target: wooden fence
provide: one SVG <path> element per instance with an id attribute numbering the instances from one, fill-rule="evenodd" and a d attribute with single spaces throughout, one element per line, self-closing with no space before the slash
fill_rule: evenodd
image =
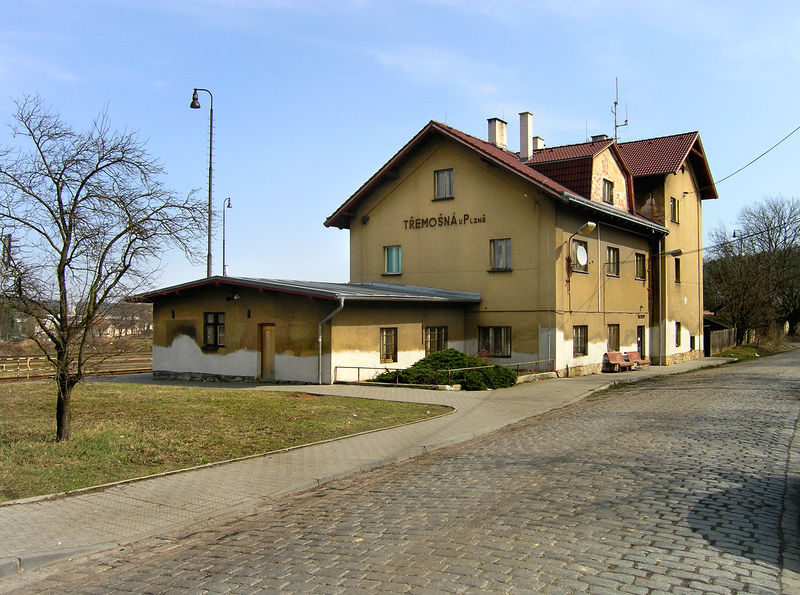
<path id="1" fill-rule="evenodd" d="M 735 328 L 710 331 L 708 331 L 706 339 L 706 356 L 713 356 L 736 345 L 736 328 Z"/>

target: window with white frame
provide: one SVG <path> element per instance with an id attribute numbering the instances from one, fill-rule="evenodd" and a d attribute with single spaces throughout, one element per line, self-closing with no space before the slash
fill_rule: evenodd
<path id="1" fill-rule="evenodd" d="M 384 273 L 387 275 L 398 275 L 402 273 L 402 255 L 401 246 L 397 245 L 392 246 L 384 246 Z"/>
<path id="2" fill-rule="evenodd" d="M 606 179 L 603 180 L 602 195 L 602 200 L 606 203 L 613 204 L 613 193 L 614 185 L 613 181 Z"/>
<path id="3" fill-rule="evenodd" d="M 679 213 L 680 207 L 679 200 L 674 197 L 670 197 L 670 220 L 675 223 L 680 223 L 679 215 L 680 217 L 680 211 Z"/>
<path id="4" fill-rule="evenodd" d="M 511 357 L 511 326 L 478 326 L 478 333 L 479 351 L 485 351 L 490 357 Z"/>
<path id="5" fill-rule="evenodd" d="M 511 262 L 511 238 L 506 238 L 504 239 L 494 239 L 490 240 L 491 271 L 509 271 L 512 269 Z"/>
<path id="6" fill-rule="evenodd" d="M 426 356 L 436 352 L 447 348 L 447 336 L 448 326 L 429 326 L 425 328 L 425 352 Z"/>
<path id="7" fill-rule="evenodd" d="M 211 348 L 223 347 L 225 344 L 225 312 L 206 312 L 204 315 L 204 347 Z"/>
<path id="8" fill-rule="evenodd" d="M 386 328 L 380 328 L 380 363 L 388 363 L 397 362 L 397 327 L 388 327 Z"/>
<path id="9" fill-rule="evenodd" d="M 588 355 L 588 325 L 578 325 L 573 327 L 573 356 L 576 357 Z"/>
<path id="10" fill-rule="evenodd" d="M 620 256 L 619 249 L 614 247 L 607 247 L 607 275 L 612 276 L 620 276 Z"/>
<path id="11" fill-rule="evenodd" d="M 436 170 L 434 173 L 434 200 L 439 200 L 454 198 L 453 189 L 453 169 L 445 169 L 443 170 Z"/>

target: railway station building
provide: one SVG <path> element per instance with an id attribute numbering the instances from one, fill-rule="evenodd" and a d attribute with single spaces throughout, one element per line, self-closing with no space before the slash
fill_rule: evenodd
<path id="1" fill-rule="evenodd" d="M 211 277 L 151 292 L 138 297 L 154 304 L 153 370 L 157 376 L 241 378 L 322 383 L 368 379 L 385 368 L 404 368 L 429 353 L 447 347 L 484 355 L 494 362 L 556 370 L 561 375 L 598 373 L 608 351 L 638 351 L 660 366 L 703 356 L 702 239 L 702 200 L 718 198 L 698 132 L 620 143 L 601 135 L 574 145 L 548 147 L 532 133 L 532 115 L 520 113 L 520 149 L 514 152 L 507 147 L 507 123 L 495 117 L 488 121 L 488 140 L 482 140 L 433 120 L 425 126 L 326 219 L 325 226 L 348 231 L 350 243 L 350 281 L 342 284 L 257 278 Z"/>

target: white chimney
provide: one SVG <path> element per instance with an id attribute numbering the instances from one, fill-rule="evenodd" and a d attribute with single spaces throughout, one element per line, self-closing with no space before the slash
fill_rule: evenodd
<path id="1" fill-rule="evenodd" d="M 488 119 L 488 142 L 500 148 L 505 150 L 507 146 L 507 133 L 506 128 L 508 123 L 497 117 Z"/>
<path id="2" fill-rule="evenodd" d="M 532 139 L 532 147 L 534 151 L 544 149 L 545 147 L 545 142 L 543 138 L 539 136 L 534 136 Z"/>
<path id="3" fill-rule="evenodd" d="M 533 123 L 533 116 L 529 111 L 519 113 L 520 119 L 520 144 L 519 159 L 524 162 L 529 160 L 531 158 L 533 151 L 533 139 L 532 135 Z"/>

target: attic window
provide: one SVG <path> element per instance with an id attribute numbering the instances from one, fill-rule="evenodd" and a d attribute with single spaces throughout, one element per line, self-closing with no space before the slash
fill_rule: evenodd
<path id="1" fill-rule="evenodd" d="M 434 173 L 434 200 L 445 200 L 454 198 L 453 189 L 453 169 L 435 170 Z"/>
<path id="2" fill-rule="evenodd" d="M 602 196 L 602 200 L 606 203 L 613 204 L 613 194 L 614 184 L 612 180 L 603 179 Z"/>

